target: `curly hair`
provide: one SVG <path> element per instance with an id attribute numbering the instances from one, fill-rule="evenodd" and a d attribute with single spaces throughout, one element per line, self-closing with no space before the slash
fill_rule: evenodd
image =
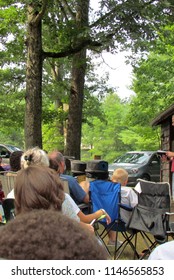
<path id="1" fill-rule="evenodd" d="M 21 168 L 21 159 L 23 152 L 24 151 L 15 151 L 11 153 L 9 161 L 10 165 L 10 170 L 16 172 L 20 170 Z"/>
<path id="2" fill-rule="evenodd" d="M 35 147 L 30 149 L 25 152 L 24 153 L 21 158 L 21 168 L 26 168 L 32 165 L 36 165 L 49 166 L 49 160 L 47 154 L 44 150 L 39 149 L 38 147 Z"/>
<path id="3" fill-rule="evenodd" d="M 0 258 L 15 260 L 106 260 L 107 258 L 105 250 L 97 241 L 94 235 L 81 227 L 78 223 L 56 211 L 48 210 L 35 210 L 18 216 L 6 224 L 1 230 L 0 247 Z"/>
<path id="4" fill-rule="evenodd" d="M 33 165 L 25 169 L 21 169 L 16 176 L 16 180 L 14 188 L 15 202 L 15 213 L 17 214 L 35 209 L 48 209 L 53 208 L 61 211 L 61 207 L 64 200 L 64 193 L 62 184 L 56 172 L 48 167 L 42 166 Z"/>

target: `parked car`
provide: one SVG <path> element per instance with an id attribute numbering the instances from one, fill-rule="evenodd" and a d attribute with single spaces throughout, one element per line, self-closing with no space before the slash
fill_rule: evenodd
<path id="1" fill-rule="evenodd" d="M 114 162 L 115 163 L 109 164 L 108 168 L 110 177 L 112 176 L 113 172 L 116 168 L 124 168 L 128 173 L 128 186 L 135 186 L 137 182 L 138 177 L 139 178 L 150 181 L 159 182 L 160 180 L 160 156 L 154 151 L 130 151 L 117 158 Z"/>
<path id="2" fill-rule="evenodd" d="M 0 156 L 2 159 L 2 165 L 5 164 L 5 165 L 9 164 L 9 162 L 10 154 L 15 151 L 20 150 L 21 150 L 21 149 L 15 146 L 8 144 L 0 144 Z"/>

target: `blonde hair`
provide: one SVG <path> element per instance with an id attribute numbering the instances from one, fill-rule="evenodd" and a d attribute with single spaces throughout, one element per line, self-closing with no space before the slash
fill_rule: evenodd
<path id="1" fill-rule="evenodd" d="M 30 166 L 36 165 L 43 166 L 49 166 L 49 160 L 47 155 L 45 151 L 42 150 L 37 147 L 35 147 L 30 149 L 25 152 L 24 153 L 21 158 L 21 169 L 24 169 Z"/>
<path id="2" fill-rule="evenodd" d="M 128 173 L 125 169 L 121 168 L 116 169 L 113 173 L 112 178 L 113 183 L 114 182 L 117 182 L 121 184 L 121 185 L 125 185 L 127 183 L 128 177 Z"/>

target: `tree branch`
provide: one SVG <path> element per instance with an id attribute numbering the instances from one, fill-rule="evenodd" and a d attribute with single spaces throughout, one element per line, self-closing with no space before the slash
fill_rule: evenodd
<path id="1" fill-rule="evenodd" d="M 90 39 L 84 39 L 82 42 L 77 45 L 73 47 L 74 46 L 69 46 L 64 50 L 57 53 L 53 52 L 44 52 L 43 50 L 43 59 L 48 58 L 46 57 L 59 58 L 69 56 L 73 54 L 77 53 L 83 49 L 90 46 L 91 47 L 101 47 L 102 45 L 102 43 L 101 42 L 97 42 L 93 41 Z"/>
<path id="2" fill-rule="evenodd" d="M 38 13 L 33 22 L 35 24 L 37 24 L 42 20 L 43 16 L 44 15 L 47 8 L 48 2 L 47 0 L 44 0 L 42 5 L 41 8 L 40 12 Z"/>
<path id="3" fill-rule="evenodd" d="M 71 9 L 66 0 L 63 0 L 61 1 L 67 10 L 70 16 L 75 20 L 76 15 Z M 62 7 L 63 7 L 61 3 L 60 2 L 59 0 L 59 2 L 60 4 L 58 4 Z"/>

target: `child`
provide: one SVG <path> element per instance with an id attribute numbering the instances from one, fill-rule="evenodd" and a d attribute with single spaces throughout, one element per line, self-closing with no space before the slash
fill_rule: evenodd
<path id="1" fill-rule="evenodd" d="M 122 184 L 121 185 L 121 203 L 131 207 L 136 207 L 134 206 L 138 203 L 138 199 L 137 195 L 131 187 L 127 187 L 126 185 L 128 181 L 128 173 L 125 169 L 119 168 L 114 171 L 114 172 L 111 179 L 113 183 L 114 182 Z M 130 218 L 131 214 L 132 213 L 128 211 L 121 208 L 120 209 L 120 215 L 122 220 L 127 224 Z M 115 245 L 115 241 L 116 235 L 115 231 L 110 231 L 108 235 L 109 237 L 108 246 L 113 246 Z M 119 246 L 120 241 L 118 241 L 118 245 L 116 246 Z"/>
<path id="2" fill-rule="evenodd" d="M 114 182 L 116 182 L 121 184 L 121 203 L 124 204 L 125 204 L 133 208 L 137 205 L 138 201 L 138 197 L 136 193 L 133 189 L 134 188 L 128 187 L 126 186 L 128 181 L 128 173 L 125 169 L 119 168 L 114 171 L 114 172 L 111 179 Z M 121 217 L 126 224 L 128 223 L 131 213 L 131 212 L 125 210 L 120 208 L 120 213 Z"/>

